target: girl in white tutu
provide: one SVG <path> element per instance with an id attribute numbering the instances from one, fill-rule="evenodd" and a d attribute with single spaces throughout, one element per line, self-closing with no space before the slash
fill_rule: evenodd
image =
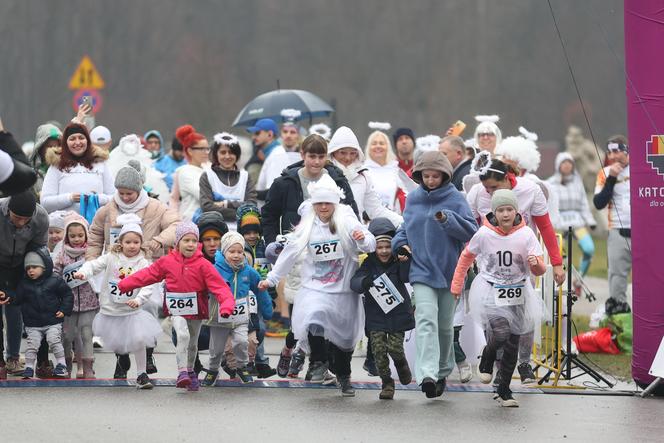
<path id="1" fill-rule="evenodd" d="M 512 190 L 502 189 L 494 191 L 491 200 L 492 212 L 485 217 L 483 226 L 478 230 L 462 253 L 455 271 L 451 289 L 452 294 L 458 298 L 463 291 L 465 274 L 476 258 L 480 272 L 471 285 L 469 302 L 471 314 L 477 322 L 483 325 L 487 338 L 487 344 L 483 351 L 479 366 L 480 380 L 484 383 L 490 383 L 493 377 L 493 369 L 497 351 L 502 348 L 503 354 L 499 370 L 497 394 L 502 406 L 517 407 L 509 386 L 517 361 L 520 335 L 532 331 L 535 324 L 539 324 L 543 311 L 542 301 L 533 290 L 530 280 L 531 274 L 542 275 L 546 269 L 542 259 L 543 251 L 532 229 L 527 226 L 518 211 L 517 197 Z"/>
<path id="2" fill-rule="evenodd" d="M 157 339 L 162 332 L 159 322 L 148 312 L 137 308 L 149 300 L 152 292 L 152 286 L 123 293 L 118 288 L 119 281 L 129 275 L 149 266 L 146 256 L 146 251 L 142 248 L 143 234 L 139 224 L 141 220 L 134 214 L 125 214 L 117 217 L 119 224 L 123 225 L 117 241 L 112 247 L 110 252 L 92 261 L 86 262 L 75 275 L 76 279 L 86 280 L 99 273 L 104 272 L 102 289 L 100 295 L 100 311 L 96 316 L 93 323 L 94 334 L 102 338 L 105 347 L 118 354 L 133 353 L 136 365 L 138 389 L 151 389 L 153 386 L 146 372 L 146 347 L 155 347 Z"/>
<path id="3" fill-rule="evenodd" d="M 358 252 L 373 252 L 375 248 L 375 238 L 356 217 L 351 208 L 339 202 L 345 195 L 329 175 L 325 174 L 317 182 L 311 183 L 306 187 L 311 197 L 300 207 L 302 218 L 266 279 L 258 284 L 261 290 L 276 286 L 281 279 L 286 276 L 298 259 L 303 257 L 301 271 L 302 286 L 295 297 L 291 324 L 293 333 L 304 349 L 310 351 L 310 370 L 312 382 L 322 383 L 328 367 L 326 339 L 329 341 L 330 351 L 334 353 L 334 371 L 340 383 L 343 396 L 354 396 L 354 391 L 350 382 L 352 353 L 357 343 L 364 335 L 364 311 L 360 296 L 350 289 L 350 281 L 358 267 Z"/>

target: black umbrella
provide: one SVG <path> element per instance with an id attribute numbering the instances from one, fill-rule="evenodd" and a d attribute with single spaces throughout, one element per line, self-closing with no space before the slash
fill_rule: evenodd
<path id="1" fill-rule="evenodd" d="M 282 109 L 292 109 L 299 110 L 302 114 L 295 120 L 300 120 L 307 119 L 311 120 L 316 117 L 325 117 L 330 115 L 334 110 L 329 104 L 317 96 L 307 91 L 301 90 L 291 90 L 280 89 L 262 94 L 255 98 L 244 107 L 233 122 L 233 126 L 252 126 L 258 119 L 269 118 L 274 120 L 278 123 L 283 121 L 281 114 Z"/>

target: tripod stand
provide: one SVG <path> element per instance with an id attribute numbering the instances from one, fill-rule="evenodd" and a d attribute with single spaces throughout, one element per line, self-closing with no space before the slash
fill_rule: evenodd
<path id="1" fill-rule="evenodd" d="M 567 238 L 567 279 L 566 302 L 566 313 L 562 314 L 562 301 L 563 293 L 562 289 L 554 290 L 553 300 L 554 326 L 554 343 L 553 352 L 545 360 L 555 362 L 554 367 L 547 366 L 547 371 L 538 382 L 539 386 L 549 381 L 552 375 L 555 374 L 553 385 L 556 386 L 562 374 L 564 380 L 569 381 L 584 375 L 589 375 L 598 382 L 603 382 L 609 387 L 615 386 L 587 364 L 579 359 L 579 357 L 570 351 L 572 347 L 572 320 L 573 304 L 577 300 L 572 285 L 572 242 L 573 236 L 571 227 L 569 227 Z M 561 317 L 565 317 L 566 333 L 566 345 L 564 350 L 562 344 Z M 572 376 L 572 369 L 579 369 L 579 372 Z"/>

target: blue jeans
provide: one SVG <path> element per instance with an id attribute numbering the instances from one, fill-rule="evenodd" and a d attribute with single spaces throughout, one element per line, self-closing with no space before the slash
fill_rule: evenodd
<path id="1" fill-rule="evenodd" d="M 23 329 L 22 315 L 20 306 L 6 305 L 4 307 L 5 318 L 4 327 L 4 335 L 6 336 L 7 344 L 7 349 L 4 348 L 3 336 L 0 336 L 0 345 L 5 352 L 5 358 L 18 358 L 20 353 L 20 348 Z"/>
<path id="2" fill-rule="evenodd" d="M 456 301 L 450 292 L 448 288 L 440 289 L 433 288 L 416 282 L 413 286 L 414 290 L 417 353 L 416 364 L 416 381 L 421 384 L 424 378 L 430 378 L 435 381 L 447 377 L 452 371 L 455 365 L 453 341 L 454 337 L 453 319 L 456 305 Z"/>

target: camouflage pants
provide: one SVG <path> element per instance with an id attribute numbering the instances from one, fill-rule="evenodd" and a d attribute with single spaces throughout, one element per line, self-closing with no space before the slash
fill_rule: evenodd
<path id="1" fill-rule="evenodd" d="M 405 334 L 404 332 L 390 333 L 379 331 L 371 331 L 370 336 L 371 344 L 375 362 L 381 378 L 391 378 L 391 373 L 388 355 L 391 356 L 395 364 L 406 359 L 403 345 Z"/>

